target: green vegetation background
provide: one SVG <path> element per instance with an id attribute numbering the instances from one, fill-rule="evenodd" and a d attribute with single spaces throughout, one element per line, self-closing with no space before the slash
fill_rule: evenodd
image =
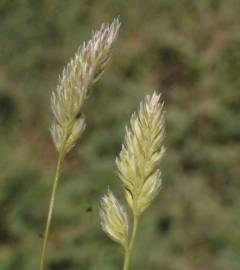
<path id="1" fill-rule="evenodd" d="M 91 29 L 95 29 L 104 21 L 111 21 L 113 17 L 120 15 L 122 22 L 121 32 L 110 64 L 101 81 L 97 83 L 85 111 L 88 126 L 80 143 L 67 158 L 58 194 L 48 253 L 48 270 L 121 270 L 122 256 L 120 248 L 107 238 L 99 228 L 98 211 L 98 202 L 108 185 L 123 199 L 114 161 L 121 147 L 125 125 L 145 94 L 157 89 L 163 93 L 167 111 L 167 122 L 165 143 L 168 149 L 162 164 L 163 176 L 163 189 L 159 197 L 143 216 L 137 241 L 133 269 L 144 270 L 239 270 L 240 264 L 240 59 L 240 2 L 232 0 L 133 0 L 129 1 L 117 0 L 112 1 L 80 0 L 59 1 L 55 0 L 0 0 L 0 197 L 0 270 L 25 270 L 38 269 L 39 254 L 56 159 L 56 154 L 49 133 L 51 114 L 49 106 L 49 97 L 57 82 L 58 75 L 82 41 L 89 38 Z"/>

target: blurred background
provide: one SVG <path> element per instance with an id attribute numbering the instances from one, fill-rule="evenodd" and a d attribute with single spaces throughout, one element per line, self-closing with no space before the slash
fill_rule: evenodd
<path id="1" fill-rule="evenodd" d="M 67 1 L 47 0 L 0 0 L 0 149 L 1 153 L 0 170 L 0 270 L 25 270 L 38 269 L 39 256 L 56 159 L 56 154 L 49 132 L 49 127 L 52 118 L 49 103 L 50 94 L 56 87 L 58 75 L 82 41 L 88 39 L 92 30 L 120 15 L 122 27 L 110 64 L 103 77 L 94 87 L 94 91 L 85 109 L 87 128 L 78 146 L 67 157 L 58 193 L 47 258 L 47 270 L 122 270 L 122 251 L 100 229 L 98 215 L 98 201 L 109 185 L 123 199 L 114 161 L 121 148 L 125 125 L 143 97 L 155 89 L 162 92 L 167 112 L 165 145 L 167 150 L 162 166 L 163 176 L 163 188 L 160 195 L 142 217 L 135 252 L 132 269 L 145 270 L 240 270 L 240 76 L 240 2 L 236 0 L 133 0 L 129 1 L 115 0 L 71 0 Z"/>

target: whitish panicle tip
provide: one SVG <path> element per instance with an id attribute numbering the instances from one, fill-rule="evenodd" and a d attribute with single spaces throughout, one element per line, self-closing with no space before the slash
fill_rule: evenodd
<path id="1" fill-rule="evenodd" d="M 161 95 L 162 94 L 157 94 L 157 93 L 155 90 L 150 98 L 150 102 L 151 106 L 155 106 L 159 103 Z"/>

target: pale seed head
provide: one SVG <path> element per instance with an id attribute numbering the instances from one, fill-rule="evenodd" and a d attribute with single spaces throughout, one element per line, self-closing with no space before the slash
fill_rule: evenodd
<path id="1" fill-rule="evenodd" d="M 100 205 L 100 213 L 101 225 L 104 232 L 111 238 L 115 241 L 120 244 L 125 248 L 127 247 L 128 243 L 128 220 L 127 215 L 123 207 L 118 201 L 114 195 L 109 189 L 107 193 L 101 200 Z"/>
<path id="2" fill-rule="evenodd" d="M 99 30 L 92 34 L 92 38 L 86 43 L 84 42 L 82 46 L 80 46 L 77 52 L 64 69 L 62 74 L 59 78 L 59 82 L 56 91 L 52 92 L 51 105 L 54 117 L 54 121 L 51 127 L 51 132 L 55 145 L 59 151 L 64 141 L 66 145 L 66 152 L 70 150 L 74 145 L 76 141 L 80 136 L 85 128 L 84 117 L 82 114 L 82 107 L 89 94 L 90 89 L 93 83 L 97 81 L 101 77 L 110 58 L 112 46 L 117 37 L 119 31 L 120 23 L 118 19 L 116 19 L 110 24 L 102 24 Z"/>
<path id="3" fill-rule="evenodd" d="M 130 127 L 126 127 L 125 140 L 118 158 L 116 159 L 119 175 L 122 181 L 128 203 L 135 215 L 141 214 L 150 203 L 154 199 L 158 193 L 161 185 L 161 176 L 159 168 L 159 163 L 164 152 L 164 148 L 162 145 L 164 129 L 164 118 L 163 103 L 160 102 L 160 95 L 157 95 L 155 91 L 152 96 L 147 95 L 144 101 L 140 105 L 138 114 L 133 114 L 130 121 Z"/>

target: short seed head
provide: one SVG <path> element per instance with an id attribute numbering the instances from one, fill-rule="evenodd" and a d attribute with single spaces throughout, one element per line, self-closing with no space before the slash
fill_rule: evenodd
<path id="1" fill-rule="evenodd" d="M 103 231 L 105 231 L 107 235 L 115 241 L 119 243 L 125 248 L 127 247 L 128 241 L 128 220 L 127 215 L 123 207 L 118 201 L 114 195 L 109 189 L 107 193 L 101 200 L 100 205 L 100 214 L 101 224 Z"/>

